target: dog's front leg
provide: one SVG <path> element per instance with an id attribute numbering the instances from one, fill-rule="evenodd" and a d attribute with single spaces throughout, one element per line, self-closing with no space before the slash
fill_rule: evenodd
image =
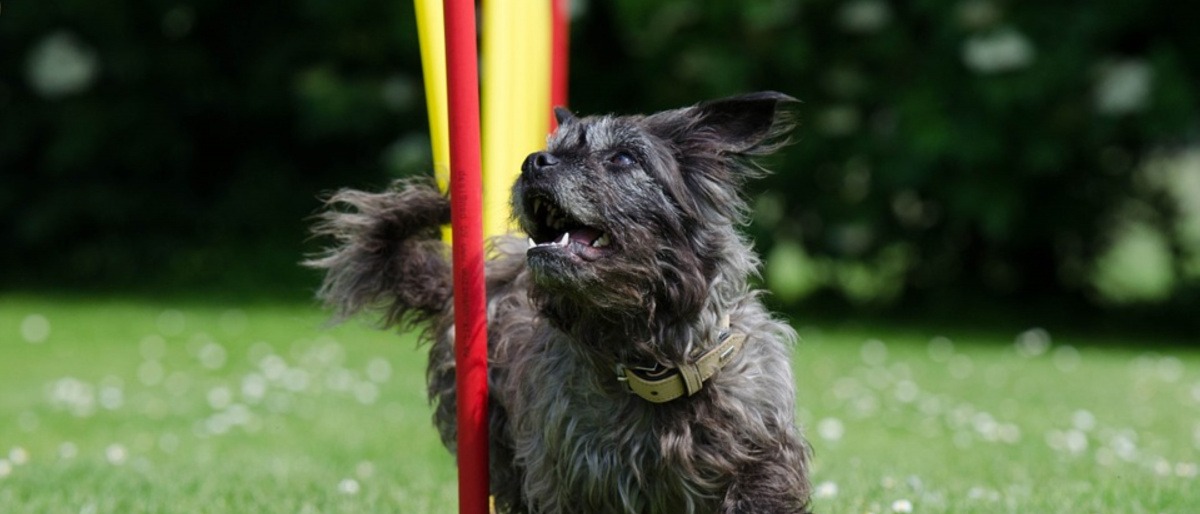
<path id="1" fill-rule="evenodd" d="M 719 512 L 723 514 L 811 514 L 807 500 L 809 487 L 804 475 L 799 469 L 784 462 L 772 461 L 763 461 L 747 467 L 740 471 L 727 491 Z"/>

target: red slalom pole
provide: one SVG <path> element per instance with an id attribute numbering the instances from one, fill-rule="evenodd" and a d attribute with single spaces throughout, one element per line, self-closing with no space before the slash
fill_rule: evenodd
<path id="1" fill-rule="evenodd" d="M 450 152 L 450 185 L 455 326 L 455 342 L 457 402 L 457 453 L 460 514 L 487 514 L 489 510 L 489 477 L 486 300 L 483 241 L 479 86 L 475 7 L 473 0 L 444 0 Z"/>
<path id="2" fill-rule="evenodd" d="M 568 107 L 568 72 L 570 9 L 570 0 L 549 0 L 551 4 L 551 51 L 550 122 L 549 126 L 551 131 L 555 130 L 557 126 L 557 121 L 552 111 L 554 107 Z"/>

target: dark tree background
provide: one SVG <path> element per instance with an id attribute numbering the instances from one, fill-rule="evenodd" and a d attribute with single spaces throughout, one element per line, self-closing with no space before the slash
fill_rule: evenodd
<path id="1" fill-rule="evenodd" d="M 796 143 L 770 165 L 778 173 L 756 185 L 755 241 L 769 258 L 766 279 L 782 302 L 843 297 L 858 305 L 952 304 L 968 299 L 994 299 L 1019 304 L 1038 299 L 1097 305 L 1133 302 L 1189 316 L 1200 284 L 1200 237 L 1193 231 L 1199 169 L 1159 171 L 1196 148 L 1200 131 L 1200 30 L 1200 4 L 1159 1 L 1064 2 L 827 0 L 671 1 L 576 1 L 572 36 L 571 107 L 581 113 L 647 111 L 750 90 L 775 89 L 802 99 Z M 0 22 L 0 285 L 7 288 L 78 288 L 310 291 L 315 277 L 294 265 L 314 244 L 305 240 L 305 218 L 318 207 L 317 194 L 341 186 L 381 186 L 398 175 L 426 172 L 429 163 L 418 50 L 411 3 L 403 1 L 108 1 L 4 2 Z M 1152 259 L 1122 260 L 1134 283 L 1156 280 L 1153 294 L 1113 295 L 1097 277 L 1129 225 L 1151 235 Z"/>

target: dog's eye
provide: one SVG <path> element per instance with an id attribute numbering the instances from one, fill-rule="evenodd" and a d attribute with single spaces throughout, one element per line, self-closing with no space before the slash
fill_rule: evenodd
<path id="1" fill-rule="evenodd" d="M 618 151 L 610 156 L 609 161 L 612 164 L 622 167 L 628 167 L 636 164 L 636 160 L 633 155 L 626 151 Z"/>

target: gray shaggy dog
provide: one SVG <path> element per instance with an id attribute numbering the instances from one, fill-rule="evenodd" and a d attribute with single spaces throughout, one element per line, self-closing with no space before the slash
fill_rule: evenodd
<path id="1" fill-rule="evenodd" d="M 549 138 L 546 150 L 528 156 L 512 192 L 512 213 L 529 240 L 495 238 L 487 267 L 490 409 L 491 489 L 499 513 L 808 513 L 808 448 L 797 431 L 790 355 L 795 333 L 766 310 L 747 280 L 758 272 L 759 260 L 738 229 L 746 223 L 748 207 L 739 193 L 743 182 L 765 173 L 751 159 L 776 151 L 792 127 L 789 96 L 766 91 L 648 115 L 575 117 L 565 110 L 556 110 L 561 127 Z M 437 405 L 434 420 L 444 444 L 453 452 L 456 441 L 451 266 L 438 228 L 449 220 L 449 201 L 427 182 L 408 180 L 380 194 L 344 190 L 332 196 L 313 232 L 333 238 L 335 245 L 305 263 L 326 272 L 319 295 L 341 320 L 367 310 L 380 316 L 382 326 L 424 327 L 424 339 L 432 342 L 427 373 L 429 398 Z"/>

